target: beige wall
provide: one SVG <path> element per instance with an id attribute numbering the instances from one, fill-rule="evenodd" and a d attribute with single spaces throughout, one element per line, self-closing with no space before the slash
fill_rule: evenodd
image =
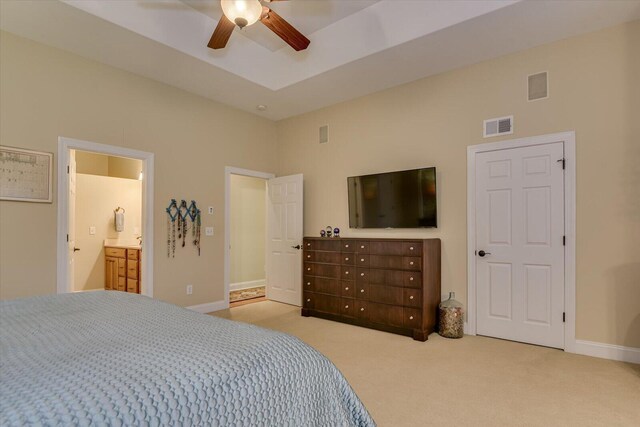
<path id="1" fill-rule="evenodd" d="M 640 22 L 636 22 L 555 43 L 428 78 L 278 123 L 279 157 L 278 174 L 304 173 L 305 179 L 305 235 L 315 235 L 327 224 L 341 227 L 345 236 L 442 238 L 442 295 L 455 290 L 458 299 L 466 304 L 466 146 L 495 140 L 482 138 L 482 123 L 484 119 L 514 114 L 515 132 L 502 140 L 573 130 L 577 140 L 577 339 L 640 347 L 640 212 Z M 349 230 L 348 223 L 346 176 L 423 167 L 438 167 L 439 227 L 434 230 Z M 550 73 L 550 99 L 526 102 L 526 76 L 544 70 Z M 318 145 L 318 127 L 329 124 L 329 143 Z"/>
<path id="2" fill-rule="evenodd" d="M 245 282 L 265 280 L 265 267 L 266 213 L 265 209 L 266 197 L 266 184 L 264 179 L 238 175 L 231 175 L 230 186 L 230 238 L 231 242 L 230 261 L 230 279 L 231 285 Z"/>
<path id="3" fill-rule="evenodd" d="M 74 262 L 75 266 L 74 287 L 76 291 L 104 288 L 105 263 L 104 254 L 104 239 L 115 239 L 125 244 L 136 242 L 136 237 L 140 235 L 141 225 L 142 181 L 136 180 L 84 174 L 77 174 L 76 185 L 75 233 L 76 245 L 81 250 L 75 253 Z M 118 207 L 122 207 L 125 211 L 124 231 L 116 233 L 114 223 L 114 210 Z M 95 235 L 90 235 L 90 227 L 96 227 Z"/>
<path id="4" fill-rule="evenodd" d="M 77 173 L 133 179 L 139 179 L 139 175 L 142 169 L 142 161 L 137 159 L 126 158 L 76 150 L 76 159 Z"/>
<path id="5" fill-rule="evenodd" d="M 175 259 L 167 259 L 165 208 L 171 198 L 195 200 L 202 206 L 214 206 L 216 215 L 203 215 L 203 227 L 212 226 L 217 230 L 224 230 L 224 166 L 232 166 L 270 172 L 276 167 L 275 138 L 276 126 L 273 122 L 222 105 L 175 88 L 9 34 L 0 32 L 0 144 L 57 153 L 57 138 L 62 136 L 136 149 L 155 153 L 154 297 L 185 306 L 224 300 L 223 257 L 224 233 L 220 232 L 211 237 L 202 236 L 202 254 L 199 258 L 194 247 L 177 248 Z M 56 293 L 56 204 L 39 204 L 2 201 L 0 207 L 0 299 Z M 186 295 L 186 284 L 193 284 L 193 295 Z M 57 194 L 57 181 L 54 188 L 54 201 Z"/>

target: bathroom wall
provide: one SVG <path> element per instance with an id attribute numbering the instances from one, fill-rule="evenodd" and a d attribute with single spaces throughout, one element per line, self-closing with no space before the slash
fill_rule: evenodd
<path id="1" fill-rule="evenodd" d="M 232 290 L 261 285 L 265 283 L 265 263 L 266 213 L 265 209 L 266 185 L 265 180 L 257 178 L 238 175 L 231 175 L 230 188 L 230 237 L 231 241 L 230 262 L 230 286 Z"/>
<path id="2" fill-rule="evenodd" d="M 75 255 L 74 291 L 80 291 L 104 288 L 105 263 L 104 256 L 104 239 L 118 239 L 124 242 L 136 241 L 136 236 L 140 235 L 141 219 L 142 182 L 136 179 L 118 178 L 78 173 L 76 183 L 76 247 L 81 249 Z M 114 210 L 119 206 L 125 209 L 125 227 L 123 232 L 116 232 L 114 225 Z M 91 234 L 90 227 L 95 227 L 95 234 Z"/>

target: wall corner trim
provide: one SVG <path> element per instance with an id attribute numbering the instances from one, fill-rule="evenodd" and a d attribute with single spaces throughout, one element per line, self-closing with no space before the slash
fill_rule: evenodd
<path id="1" fill-rule="evenodd" d="M 205 314 L 208 313 L 218 311 L 229 308 L 228 302 L 224 300 L 216 301 L 213 302 L 196 305 L 185 307 L 187 309 L 201 313 Z"/>
<path id="2" fill-rule="evenodd" d="M 636 364 L 640 364 L 640 348 L 629 347 L 611 344 L 580 340 L 576 340 L 570 352 L 577 354 L 601 358 Z"/>

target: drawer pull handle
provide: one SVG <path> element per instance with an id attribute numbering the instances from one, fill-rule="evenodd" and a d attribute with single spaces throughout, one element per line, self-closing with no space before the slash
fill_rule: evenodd
<path id="1" fill-rule="evenodd" d="M 307 243 L 307 246 L 309 247 L 312 245 L 309 243 Z"/>
<path id="2" fill-rule="evenodd" d="M 347 257 L 345 257 L 345 261 L 348 261 L 350 259 Z"/>
<path id="3" fill-rule="evenodd" d="M 365 277 L 365 273 L 364 273 L 359 274 L 363 277 L 364 275 Z"/>
<path id="4" fill-rule="evenodd" d="M 412 277 L 411 276 L 409 280 L 412 281 L 415 279 Z"/>
<path id="5" fill-rule="evenodd" d="M 345 305 L 345 309 L 348 309 L 350 307 L 347 305 Z"/>
<path id="6" fill-rule="evenodd" d="M 349 248 L 349 244 L 345 244 L 345 248 Z"/>
<path id="7" fill-rule="evenodd" d="M 411 260 L 410 265 L 414 265 L 414 262 L 412 261 Z"/>
<path id="8" fill-rule="evenodd" d="M 311 271 L 311 268 L 309 267 L 308 266 L 307 271 Z"/>
<path id="9" fill-rule="evenodd" d="M 308 282 L 306 283 L 308 287 L 309 286 L 311 285 L 311 282 Z"/>
<path id="10" fill-rule="evenodd" d="M 307 255 L 307 258 L 311 258 L 311 255 Z"/>
<path id="11" fill-rule="evenodd" d="M 363 258 L 361 258 L 360 261 L 363 262 L 366 260 Z"/>
<path id="12" fill-rule="evenodd" d="M 412 295 L 408 298 L 411 300 L 415 299 L 414 298 L 414 296 Z"/>
<path id="13" fill-rule="evenodd" d="M 412 316 L 410 316 L 409 319 L 412 320 L 415 318 Z"/>
<path id="14" fill-rule="evenodd" d="M 360 292 L 363 293 L 366 291 L 363 289 L 362 288 Z"/>
<path id="15" fill-rule="evenodd" d="M 365 310 L 365 308 L 360 308 L 360 310 L 361 312 Z"/>
<path id="16" fill-rule="evenodd" d="M 414 247 L 412 247 L 408 248 L 412 251 L 414 250 Z"/>
<path id="17" fill-rule="evenodd" d="M 307 299 L 307 302 L 310 302 L 311 300 L 312 299 Z"/>
<path id="18" fill-rule="evenodd" d="M 345 275 L 349 275 L 349 271 L 345 271 Z"/>
<path id="19" fill-rule="evenodd" d="M 360 247 L 361 249 L 365 249 L 363 248 L 366 246 L 362 245 Z"/>
<path id="20" fill-rule="evenodd" d="M 345 290 L 348 291 L 349 289 L 349 287 L 345 287 Z"/>

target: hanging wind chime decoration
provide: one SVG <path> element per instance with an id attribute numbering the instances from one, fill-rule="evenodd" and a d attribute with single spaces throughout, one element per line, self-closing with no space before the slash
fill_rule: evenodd
<path id="1" fill-rule="evenodd" d="M 171 199 L 170 205 L 166 208 L 167 215 L 167 257 L 175 258 L 176 241 L 181 242 L 182 247 L 186 247 L 187 232 L 191 230 L 192 243 L 197 248 L 199 257 L 200 255 L 201 217 L 201 212 L 196 203 L 193 199 L 188 206 L 186 200 L 181 200 L 179 206 L 175 199 Z"/>

